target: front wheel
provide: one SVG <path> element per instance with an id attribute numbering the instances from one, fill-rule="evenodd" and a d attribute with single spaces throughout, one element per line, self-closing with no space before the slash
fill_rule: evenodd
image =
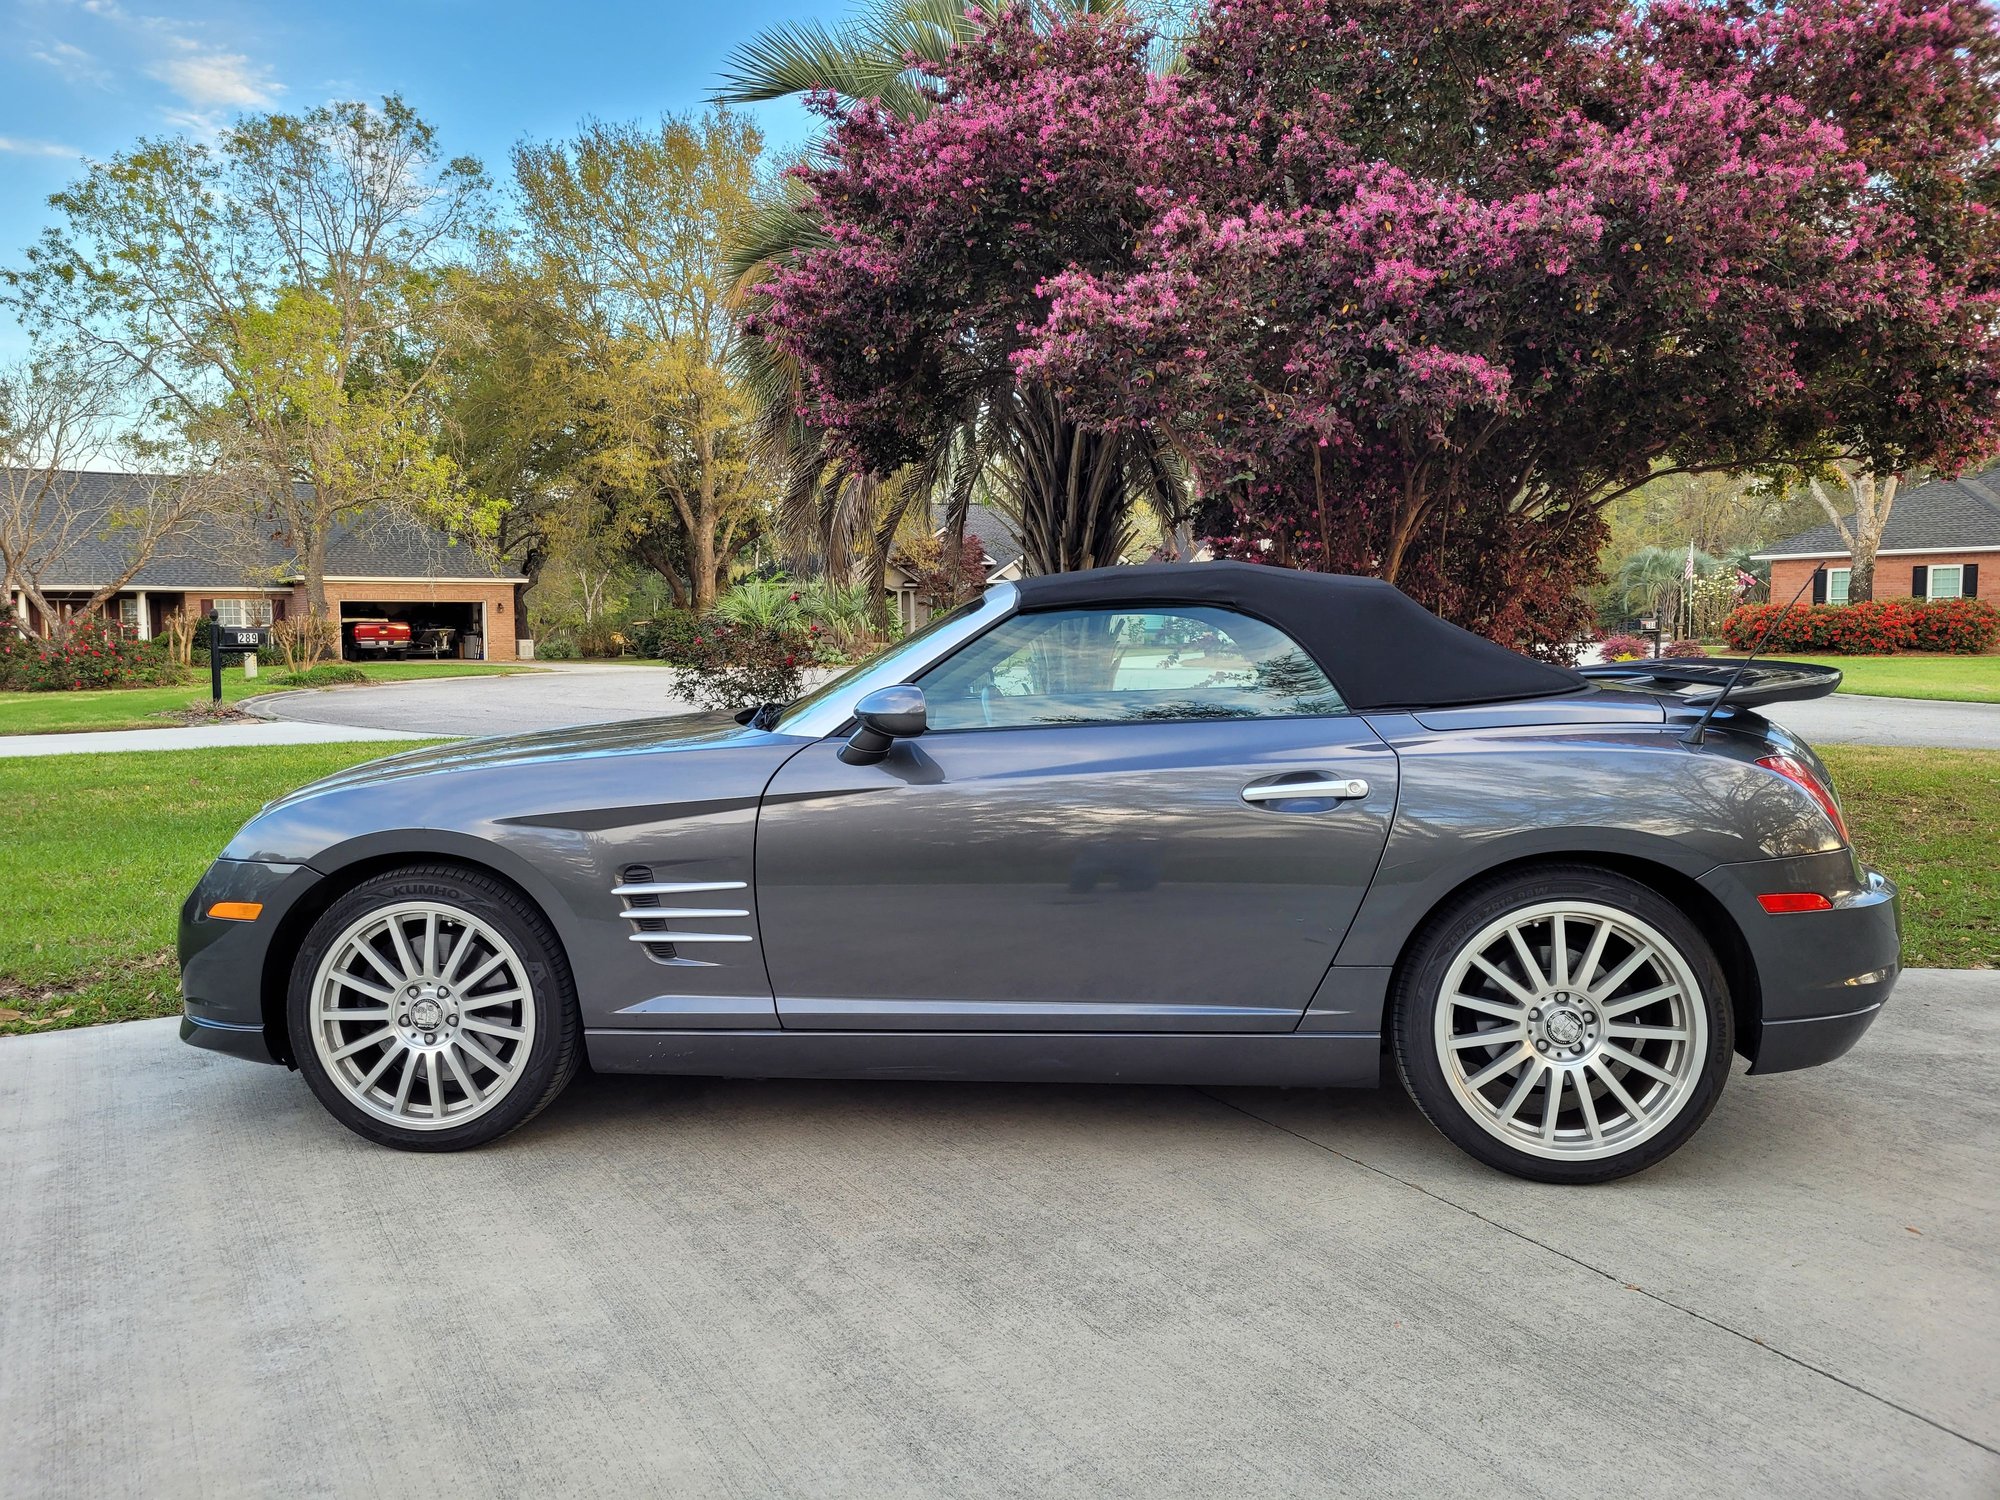
<path id="1" fill-rule="evenodd" d="M 1604 1181 L 1649 1168 L 1686 1142 L 1714 1106 L 1726 1081 L 1732 1050 L 1732 1015 L 1727 986 L 1712 949 L 1686 914 L 1649 887 L 1609 871 L 1575 866 L 1542 868 L 1496 879 L 1470 892 L 1429 927 L 1397 982 L 1393 1039 L 1400 1074 L 1416 1103 L 1443 1135 L 1486 1164 L 1528 1179 L 1564 1183 Z"/>
<path id="2" fill-rule="evenodd" d="M 292 1052 L 313 1091 L 336 1119 L 370 1140 L 402 1149 L 442 1152 L 485 1144 L 526 1122 L 560 1094 L 580 1060 L 580 1021 L 571 976 L 546 917 L 512 887 L 480 872 L 447 865 L 391 870 L 368 879 L 336 901 L 311 928 L 294 965 L 287 1001 Z"/>

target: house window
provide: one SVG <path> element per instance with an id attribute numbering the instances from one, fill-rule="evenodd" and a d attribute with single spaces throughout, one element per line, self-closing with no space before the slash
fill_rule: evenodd
<path id="1" fill-rule="evenodd" d="M 134 634 L 138 634 L 140 627 L 140 601 L 136 596 L 124 595 L 117 599 L 119 623 L 123 629 Z"/>
<path id="2" fill-rule="evenodd" d="M 1928 599 L 1955 599 L 1963 596 L 1963 567 L 1958 565 L 1946 566 L 1933 566 L 1928 569 L 1927 594 Z"/>
<path id="3" fill-rule="evenodd" d="M 270 626 L 273 622 L 272 603 L 266 599 L 223 598 L 215 601 L 218 623 L 226 627 L 241 628 Z"/>
<path id="4" fill-rule="evenodd" d="M 1826 603 L 1834 605 L 1843 605 L 1848 603 L 1851 568 L 1835 568 L 1827 570 Z"/>

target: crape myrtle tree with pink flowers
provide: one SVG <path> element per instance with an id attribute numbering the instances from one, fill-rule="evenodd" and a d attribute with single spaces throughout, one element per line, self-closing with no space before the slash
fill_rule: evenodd
<path id="1" fill-rule="evenodd" d="M 877 466 L 901 461 L 968 403 L 1044 402 L 1087 443 L 1137 439 L 1184 462 L 1226 551 L 1292 566 L 1378 574 L 1460 623 L 1524 648 L 1559 654 L 1580 631 L 1608 499 L 1660 472 L 1723 468 L 1800 475 L 1837 461 L 1881 473 L 1960 469 L 2000 447 L 2000 177 L 1993 144 L 2000 78 L 1993 9 L 1967 0 L 1803 0 L 1783 5 L 1543 0 L 1437 6 L 1400 0 L 1232 0 L 1204 13 L 1176 72 L 1149 71 L 1145 37 L 1114 13 L 1034 26 L 1022 11 L 1000 13 L 932 65 L 942 88 L 920 116 L 830 98 L 826 160 L 801 174 L 823 241 L 775 267 L 753 333 L 780 346 L 801 370 L 800 407 L 844 449 Z"/>
<path id="2" fill-rule="evenodd" d="M 1130 502 L 1145 497 L 1170 522 L 1185 508 L 1186 480 L 1171 452 L 1140 425 L 1084 425 L 1044 380 L 1022 376 L 1013 363 L 1048 309 L 1039 283 L 1068 269 L 1132 265 L 1134 242 L 1150 219 L 1139 139 L 1149 100 L 1142 36 L 1105 18 L 1123 15 L 1121 6 L 1052 0 L 987 19 L 925 0 L 872 9 L 860 25 L 835 33 L 810 26 L 782 28 L 740 51 L 722 98 L 742 102 L 801 92 L 829 123 L 824 162 L 796 173 L 801 192 L 754 224 L 744 251 L 746 326 L 758 382 L 797 399 L 790 439 L 808 481 L 825 465 L 864 474 L 937 476 L 953 517 L 961 516 L 975 472 L 1007 495 L 1032 569 L 1057 571 L 1116 563 L 1131 541 Z"/>

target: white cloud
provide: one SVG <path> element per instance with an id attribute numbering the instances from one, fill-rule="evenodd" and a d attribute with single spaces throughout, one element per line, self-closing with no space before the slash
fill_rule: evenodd
<path id="1" fill-rule="evenodd" d="M 178 55 L 159 60 L 146 69 L 149 75 L 173 88 L 187 103 L 198 109 L 250 109 L 269 105 L 282 90 L 270 77 L 269 69 L 242 54 L 210 50 L 186 38 L 176 37 L 170 39 Z"/>
<path id="2" fill-rule="evenodd" d="M 53 69 L 69 80 L 100 85 L 109 82 L 110 74 L 91 53 L 66 41 L 51 40 L 31 48 L 30 57 Z"/>
<path id="3" fill-rule="evenodd" d="M 57 143 L 0 136 L 0 155 L 77 159 L 85 155 L 81 150 Z"/>
<path id="4" fill-rule="evenodd" d="M 285 91 L 268 66 L 241 52 L 203 40 L 204 26 L 201 22 L 128 10 L 119 0 L 64 0 L 73 13 L 88 16 L 122 69 L 135 69 L 170 89 L 177 102 L 161 111 L 170 122 L 210 133 L 230 112 L 268 108 Z M 64 41 L 49 41 L 32 55 L 73 78 L 111 85 L 114 75 L 80 46 Z"/>

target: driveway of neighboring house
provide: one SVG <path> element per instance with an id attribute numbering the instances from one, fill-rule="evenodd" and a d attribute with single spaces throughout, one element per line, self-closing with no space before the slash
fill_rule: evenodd
<path id="1" fill-rule="evenodd" d="M 1490 1173 L 1439 1140 L 1393 1083 L 1379 1092 L 581 1078 L 544 1116 L 494 1147 L 453 1157 L 386 1151 L 327 1118 L 298 1075 L 185 1048 L 162 1020 L 0 1042 L 0 1495 L 360 1495 L 1218 1496 L 1994 1496 L 2000 1487 L 2000 1126 L 1990 1082 L 2000 1031 L 1992 974 L 1917 972 L 1847 1059 L 1806 1073 L 1732 1080 L 1703 1131 L 1653 1172 L 1591 1189 L 1540 1186 Z"/>
<path id="2" fill-rule="evenodd" d="M 632 665 L 542 664 L 551 670 L 521 675 L 461 678 L 275 695 L 248 700 L 244 706 L 266 718 L 444 735 L 498 734 L 694 711 L 694 705 L 673 695 L 670 669 Z M 1813 742 L 2000 749 L 2000 705 L 1867 697 L 1843 694 L 1825 699 L 1771 706 L 1770 716 Z"/>

